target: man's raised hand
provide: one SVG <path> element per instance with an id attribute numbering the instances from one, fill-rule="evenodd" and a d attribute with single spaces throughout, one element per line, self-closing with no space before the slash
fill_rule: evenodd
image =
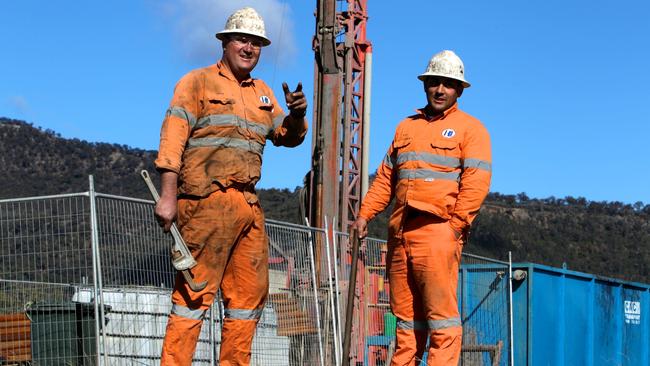
<path id="1" fill-rule="evenodd" d="M 289 90 L 289 88 L 286 82 L 283 82 L 282 85 L 285 96 L 286 104 L 291 116 L 294 118 L 302 118 L 305 116 L 307 107 L 307 101 L 302 90 L 302 85 L 300 81 L 296 88 L 293 92 Z"/>

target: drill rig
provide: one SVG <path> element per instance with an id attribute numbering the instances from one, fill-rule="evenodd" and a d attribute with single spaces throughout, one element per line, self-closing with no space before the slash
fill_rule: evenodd
<path id="1" fill-rule="evenodd" d="M 331 228 L 327 234 L 332 242 L 337 232 L 346 234 L 358 215 L 362 198 L 368 188 L 368 147 L 370 124 L 370 97 L 372 49 L 370 42 L 366 38 L 367 0 L 317 0 L 316 25 L 313 47 L 315 55 L 314 92 L 314 104 L 311 170 L 305 178 L 307 197 L 303 200 L 307 203 L 306 211 L 310 224 L 319 228 Z M 345 327 L 341 364 L 347 365 L 359 360 L 359 350 L 350 349 L 350 339 L 363 339 L 359 325 L 363 323 L 362 313 L 357 310 L 363 307 L 363 280 L 364 276 L 363 263 L 358 256 L 358 241 L 345 240 L 335 255 L 341 268 L 340 273 L 348 273 L 348 288 L 345 302 L 346 308 L 345 324 L 338 327 Z M 320 257 L 324 251 L 322 242 L 316 241 L 314 251 L 318 284 L 324 284 L 334 279 L 324 277 Z M 353 312 L 359 315 L 353 317 Z"/>

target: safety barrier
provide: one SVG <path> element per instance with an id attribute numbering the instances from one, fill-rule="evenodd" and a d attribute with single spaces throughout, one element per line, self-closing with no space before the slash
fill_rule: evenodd
<path id="1" fill-rule="evenodd" d="M 132 365 L 158 365 L 170 304 L 170 296 L 175 272 L 168 257 L 172 239 L 161 231 L 152 216 L 152 201 L 95 193 L 91 179 L 90 191 L 82 193 L 0 200 L 0 364 Z M 251 365 L 340 365 L 342 358 L 342 345 L 350 266 L 350 246 L 346 233 L 267 220 L 266 227 L 269 239 L 269 295 L 253 341 Z M 509 264 L 464 254 L 458 292 L 464 326 L 463 365 L 509 365 Z M 369 238 L 364 242 L 355 284 L 355 309 L 351 352 L 352 361 L 366 365 L 384 365 L 389 357 L 394 341 L 394 320 L 388 308 L 388 284 L 385 279 L 385 242 Z M 217 300 L 206 317 L 194 357 L 194 365 L 213 365 L 218 364 L 222 307 Z"/>

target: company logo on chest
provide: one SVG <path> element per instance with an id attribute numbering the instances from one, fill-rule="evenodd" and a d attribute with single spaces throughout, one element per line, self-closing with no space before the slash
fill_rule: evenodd
<path id="1" fill-rule="evenodd" d="M 456 135 L 456 131 L 454 129 L 448 128 L 446 129 L 444 129 L 441 134 L 444 138 L 452 138 Z"/>
<path id="2" fill-rule="evenodd" d="M 271 103 L 271 99 L 267 96 L 265 95 L 263 95 L 259 97 L 260 102 L 264 105 L 270 105 Z"/>

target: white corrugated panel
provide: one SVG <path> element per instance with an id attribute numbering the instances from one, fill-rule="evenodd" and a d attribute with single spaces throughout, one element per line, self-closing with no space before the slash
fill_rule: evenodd
<path id="1" fill-rule="evenodd" d="M 105 315 L 107 322 L 104 329 L 105 353 L 108 357 L 110 365 L 134 364 L 139 365 L 158 365 L 160 361 L 160 354 L 168 316 L 171 309 L 171 291 L 167 289 L 135 288 L 110 289 L 104 288 L 103 299 L 105 305 L 110 306 L 110 310 Z M 209 339 L 209 326 L 206 319 L 202 328 L 196 350 L 193 365 L 209 365 L 211 349 Z M 92 302 L 92 289 L 82 288 L 73 297 L 73 301 Z M 104 349 L 104 345 L 100 344 L 100 349 Z"/>
<path id="2" fill-rule="evenodd" d="M 110 306 L 110 310 L 105 315 L 107 322 L 104 327 L 105 350 L 110 365 L 159 365 L 160 355 L 168 315 L 171 309 L 171 293 L 169 289 L 135 288 L 104 288 L 103 299 L 105 305 Z M 251 365 L 275 365 L 280 366 L 289 364 L 289 338 L 277 336 L 277 317 L 271 306 L 267 304 L 258 325 L 252 348 Z M 209 365 L 211 349 L 209 335 L 209 321 L 205 320 L 194 356 L 193 365 Z M 79 288 L 71 300 L 77 302 L 92 302 L 93 291 L 89 288 Z M 220 337 L 220 321 L 218 320 L 215 327 L 216 358 L 218 359 L 218 348 Z"/>

